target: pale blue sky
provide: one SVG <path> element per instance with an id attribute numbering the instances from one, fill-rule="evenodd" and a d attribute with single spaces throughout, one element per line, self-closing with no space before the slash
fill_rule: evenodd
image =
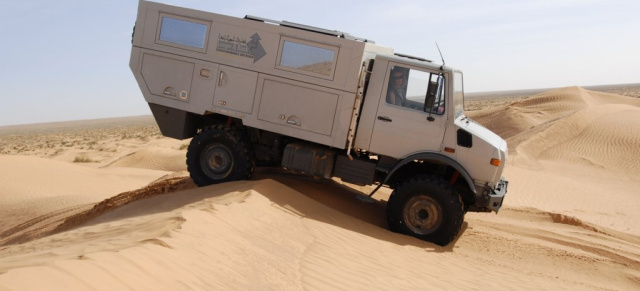
<path id="1" fill-rule="evenodd" d="M 465 74 L 465 91 L 471 92 L 627 83 L 640 83 L 640 2 L 633 0 L 528 0 L 395 1 L 273 0 L 268 1 L 246 0 L 222 1 L 200 0 L 159 0 L 165 3 L 240 17 L 251 15 L 300 23 L 344 32 L 374 40 L 379 44 L 392 47 L 398 52 L 441 61 L 434 43 L 438 42 L 448 65 L 462 69 Z M 0 88 L 0 126 L 6 125 L 151 114 L 128 67 L 131 45 L 131 33 L 135 20 L 138 0 L 65 0 L 55 1 L 33 0 L 27 1 L 3 0 L 0 4 Z"/>

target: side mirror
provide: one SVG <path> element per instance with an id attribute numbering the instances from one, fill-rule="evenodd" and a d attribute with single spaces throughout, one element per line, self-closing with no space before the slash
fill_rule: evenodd
<path id="1" fill-rule="evenodd" d="M 442 96 L 442 92 L 444 84 L 444 77 L 439 74 L 436 82 L 432 81 L 429 82 L 428 87 L 427 94 L 425 100 L 424 107 L 424 111 L 429 113 L 427 120 L 431 122 L 435 120 L 433 116 L 432 117 L 433 112 L 433 108 L 435 104 L 436 100 L 441 101 Z"/>

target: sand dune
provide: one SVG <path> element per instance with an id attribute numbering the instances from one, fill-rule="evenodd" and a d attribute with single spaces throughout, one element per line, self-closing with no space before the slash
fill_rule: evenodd
<path id="1" fill-rule="evenodd" d="M 565 161 L 601 168 L 625 176 L 630 179 L 640 180 L 640 157 L 637 153 L 637 149 L 640 149 L 640 127 L 631 121 L 640 121 L 640 107 L 616 104 L 607 104 L 582 110 L 569 117 L 557 122 L 552 126 L 521 144 L 518 148 L 519 153 L 530 155 L 535 159 Z"/>
<path id="2" fill-rule="evenodd" d="M 103 162 L 89 165 L 25 156 L 0 156 L 0 175 L 9 178 L 0 184 L 0 290 L 110 290 L 119 289 L 150 290 L 410 290 L 417 289 L 440 290 L 511 290 L 515 289 L 640 290 L 640 205 L 637 149 L 640 144 L 640 131 L 636 125 L 640 117 L 640 99 L 585 90 L 574 86 L 544 93 L 493 108 L 468 113 L 476 120 L 508 139 L 511 154 L 505 175 L 510 181 L 510 193 L 500 214 L 467 213 L 460 238 L 445 248 L 388 231 L 384 210 L 389 191 L 384 188 L 373 204 L 357 199 L 362 193 L 337 181 L 317 181 L 268 169 L 258 170 L 253 180 L 196 188 L 184 171 L 184 151 L 163 139 L 121 140 L 116 142 L 139 146 L 115 151 Z"/>
<path id="3" fill-rule="evenodd" d="M 151 169 L 175 172 L 186 171 L 187 169 L 185 161 L 185 153 L 182 151 L 160 147 L 149 147 L 138 150 L 107 164 L 106 167 L 123 167 L 134 168 Z"/>
<path id="4" fill-rule="evenodd" d="M 62 219 L 77 212 L 90 207 L 94 204 L 124 191 L 141 187 L 169 173 L 164 171 L 119 168 L 99 170 L 81 165 L 34 157 L 24 156 L 0 156 L 0 172 L 2 176 L 2 182 L 0 186 L 0 206 L 2 204 L 0 226 L 0 243 L 28 240 L 33 236 L 38 237 L 42 231 L 53 226 Z"/>
<path id="5" fill-rule="evenodd" d="M 639 196 L 640 178 L 640 157 L 637 153 L 640 143 L 640 129 L 636 125 L 640 117 L 640 99 L 612 94 L 590 91 L 577 87 L 570 87 L 542 93 L 506 106 L 472 112 L 468 114 L 507 139 L 511 156 L 505 176 L 518 176 L 518 183 L 511 183 L 510 189 L 519 194 L 511 195 L 507 204 L 520 207 L 531 207 L 559 212 L 640 236 L 640 216 L 636 210 L 640 205 Z"/>
<path id="6" fill-rule="evenodd" d="M 485 110 L 473 111 L 467 113 L 472 116 L 505 138 L 511 138 L 517 135 L 532 135 L 531 128 L 559 120 L 561 118 L 572 115 L 578 111 L 600 105 L 613 104 L 623 104 L 635 107 L 640 106 L 640 99 L 602 92 L 589 91 L 579 87 L 569 87 L 541 93 L 519 101 L 514 102 L 506 106 L 499 106 Z"/>
<path id="7" fill-rule="evenodd" d="M 49 279 L 50 283 L 72 289 L 118 289 L 122 288 L 171 290 L 184 288 L 209 289 L 285 289 L 402 290 L 425 285 L 435 289 L 448 289 L 452 286 L 464 289 L 529 289 L 544 286 L 573 289 L 633 288 L 639 266 L 638 238 L 558 214 L 531 210 L 508 210 L 498 216 L 470 215 L 464 233 L 454 246 L 444 248 L 387 231 L 384 221 L 376 218 L 384 214 L 383 203 L 368 204 L 354 198 L 354 193 L 330 183 L 322 183 L 286 176 L 276 176 L 276 180 L 268 179 L 187 190 L 137 201 L 85 222 L 84 226 L 25 244 L 4 248 L 3 271 L 10 270 L 0 277 L 0 283 L 18 289 L 39 290 L 43 285 L 25 278 L 32 276 Z M 351 212 L 346 212 L 331 201 L 338 197 Z M 491 270 L 491 278 L 486 278 L 486 270 Z M 316 201 L 313 196 L 325 198 Z"/>
<path id="8" fill-rule="evenodd" d="M 640 129 L 634 121 L 640 120 L 640 99 L 605 93 L 589 91 L 578 87 L 571 87 L 539 94 L 507 106 L 483 111 L 472 112 L 470 115 L 505 138 L 509 145 L 511 153 L 517 153 L 515 158 L 518 162 L 527 163 L 532 166 L 537 165 L 540 160 L 559 160 L 602 168 L 631 179 L 640 180 L 640 157 L 635 151 L 640 145 Z"/>

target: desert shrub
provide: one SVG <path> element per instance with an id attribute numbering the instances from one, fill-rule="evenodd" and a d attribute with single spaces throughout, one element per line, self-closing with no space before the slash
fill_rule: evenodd
<path id="1" fill-rule="evenodd" d="M 76 156 L 74 160 L 72 161 L 75 163 L 89 163 L 98 162 L 88 157 L 84 156 Z"/>

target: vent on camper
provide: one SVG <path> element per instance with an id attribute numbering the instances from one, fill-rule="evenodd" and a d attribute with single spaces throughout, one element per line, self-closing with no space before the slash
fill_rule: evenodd
<path id="1" fill-rule="evenodd" d="M 314 32 L 346 39 L 358 41 L 371 43 L 375 43 L 374 41 L 363 38 L 353 36 L 347 33 L 342 32 L 334 30 L 330 30 L 316 27 L 307 25 L 301 24 L 285 21 L 279 21 L 260 17 L 247 15 L 246 14 L 245 19 L 269 23 L 277 24 L 281 26 L 289 27 L 303 30 L 307 31 Z"/>

